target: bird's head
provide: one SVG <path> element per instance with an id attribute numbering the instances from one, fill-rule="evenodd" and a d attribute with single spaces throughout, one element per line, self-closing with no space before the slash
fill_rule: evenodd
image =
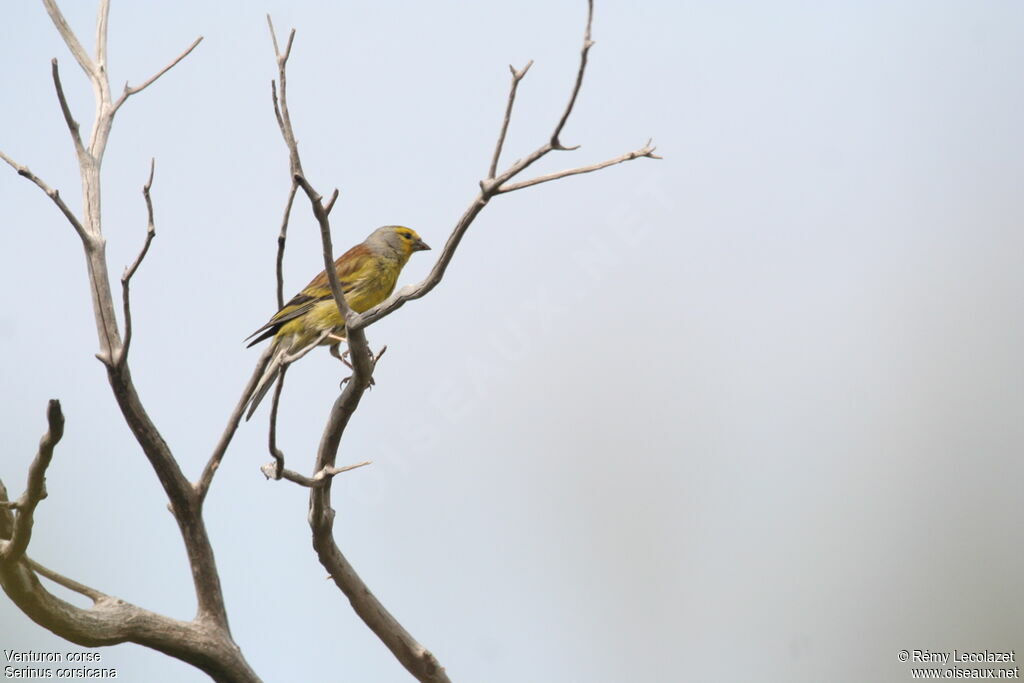
<path id="1" fill-rule="evenodd" d="M 397 252 L 405 261 L 414 251 L 429 250 L 430 248 L 413 229 L 403 226 L 384 226 L 376 230 L 367 238 L 366 243 L 371 249 L 380 248 L 388 249 Z"/>

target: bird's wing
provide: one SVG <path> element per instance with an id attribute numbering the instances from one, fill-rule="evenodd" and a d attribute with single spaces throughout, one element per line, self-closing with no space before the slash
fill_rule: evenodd
<path id="1" fill-rule="evenodd" d="M 335 271 L 339 280 L 343 293 L 347 294 L 355 285 L 370 275 L 376 267 L 372 251 L 364 244 L 360 244 L 351 248 L 335 261 Z M 320 291 L 323 295 L 330 296 L 330 288 L 328 279 L 325 271 L 321 271 L 301 292 Z"/>
<path id="2" fill-rule="evenodd" d="M 284 306 L 264 325 L 252 333 L 247 340 L 260 335 L 247 346 L 251 346 L 274 335 L 281 325 L 304 315 L 319 302 L 332 298 L 329 282 L 325 271 L 321 271 L 300 293 L 296 295 Z M 372 253 L 364 243 L 351 248 L 335 261 L 335 267 L 342 293 L 346 295 L 376 268 Z"/>

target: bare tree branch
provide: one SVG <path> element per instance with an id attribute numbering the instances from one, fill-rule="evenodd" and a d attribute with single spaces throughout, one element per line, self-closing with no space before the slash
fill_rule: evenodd
<path id="1" fill-rule="evenodd" d="M 580 62 L 575 83 L 571 93 L 569 101 L 560 119 L 553 132 L 549 143 L 551 148 L 557 150 L 571 150 L 579 147 L 564 147 L 560 141 L 560 135 L 572 112 L 583 82 L 589 51 L 594 44 L 591 38 L 591 31 L 593 16 L 593 0 L 588 0 L 588 12 Z"/>
<path id="2" fill-rule="evenodd" d="M 590 48 L 595 44 L 592 39 L 593 1 L 588 0 L 587 18 L 579 65 L 569 100 L 548 141 L 526 156 L 516 161 L 499 174 L 496 170 L 510 119 L 518 82 L 524 76 L 532 61 L 520 71 L 512 70 L 513 77 L 504 119 L 487 178 L 479 182 L 480 190 L 460 217 L 427 277 L 416 285 L 403 287 L 383 302 L 351 318 L 347 323 L 348 332 L 361 330 L 402 307 L 406 302 L 421 298 L 439 284 L 463 236 L 477 216 L 494 196 L 568 176 L 595 171 L 619 163 L 642 157 L 658 159 L 650 142 L 641 149 L 601 163 L 546 175 L 518 183 L 509 182 L 527 168 L 552 151 L 577 149 L 564 146 L 560 141 L 560 136 L 575 106 L 585 74 Z"/>
<path id="3" fill-rule="evenodd" d="M 130 301 L 130 281 L 145 257 L 156 234 L 155 229 L 153 207 L 150 192 L 155 170 L 155 159 L 151 159 L 150 173 L 147 181 L 143 187 L 143 193 L 147 209 L 147 226 L 146 237 L 142 248 L 134 261 L 125 271 L 121 278 L 122 288 L 123 312 L 125 332 L 123 344 L 120 352 L 114 360 L 115 363 L 122 363 L 126 360 L 132 337 L 132 323 Z"/>
<path id="4" fill-rule="evenodd" d="M 37 623 L 61 637 L 85 647 L 107 646 L 130 642 L 149 647 L 193 665 L 207 673 L 213 680 L 237 683 L 259 683 L 260 679 L 250 668 L 229 636 L 215 624 L 204 621 L 183 622 L 151 612 L 115 597 L 99 594 L 91 608 L 80 608 L 53 595 L 41 583 L 26 560 L 20 562 L 0 564 L 0 581 L 6 593 L 24 613 Z"/>
<path id="5" fill-rule="evenodd" d="M 347 323 L 347 331 L 360 330 L 401 308 L 406 302 L 423 297 L 439 284 L 465 233 L 476 217 L 487 204 L 494 191 L 493 187 L 485 193 L 482 189 L 472 201 L 460 218 L 440 253 L 438 259 L 425 279 L 414 286 L 405 286 L 383 302 L 356 316 Z"/>
<path id="6" fill-rule="evenodd" d="M 330 214 L 339 196 L 339 191 L 336 187 L 333 191 L 331 196 L 328 200 L 324 207 L 326 214 Z"/>
<path id="7" fill-rule="evenodd" d="M 512 76 L 509 95 L 501 129 L 497 141 L 488 172 L 487 179 L 493 179 L 495 176 L 500 157 L 509 125 L 519 82 L 523 79 L 530 68 L 533 64 L 533 60 L 530 60 L 523 69 L 517 71 L 513 66 L 509 65 Z"/>
<path id="8" fill-rule="evenodd" d="M 278 238 L 278 245 L 276 263 L 276 278 L 277 286 L 276 290 L 278 310 L 284 307 L 284 296 L 283 265 L 290 214 L 298 187 L 298 183 L 293 179 L 288 196 L 281 227 Z"/>
<path id="9" fill-rule="evenodd" d="M 269 420 L 268 443 L 268 447 L 271 454 L 275 461 L 275 473 L 274 478 L 279 479 L 285 475 L 285 457 L 283 453 L 277 445 L 277 421 L 280 399 L 283 388 L 288 365 L 283 365 L 279 374 L 273 395 Z"/>
<path id="10" fill-rule="evenodd" d="M 55 57 L 51 62 L 52 76 L 63 116 L 69 129 L 78 158 L 82 159 L 86 153 L 80 136 L 80 129 L 79 124 L 75 120 L 70 110 L 61 82 L 59 72 L 58 62 Z"/>
<path id="11" fill-rule="evenodd" d="M 27 566 L 40 575 L 68 589 L 90 598 L 94 603 L 100 600 L 111 598 L 108 595 L 74 580 L 64 576 L 52 570 L 25 556 L 24 560 Z"/>
<path id="12" fill-rule="evenodd" d="M 570 169 L 539 176 L 530 180 L 503 185 L 496 189 L 496 194 L 500 194 L 510 192 L 546 182 L 574 175 L 588 173 L 638 158 L 643 157 L 655 159 L 661 159 L 661 157 L 654 154 L 655 149 L 649 140 L 645 146 L 639 149 L 602 162 L 587 166 Z"/>
<path id="13" fill-rule="evenodd" d="M 313 545 L 320 561 L 340 589 L 345 593 L 357 614 L 374 632 L 409 672 L 422 682 L 449 683 L 444 669 L 433 654 L 419 643 L 378 600 L 359 576 L 341 552 L 333 537 L 334 510 L 331 506 L 331 484 L 311 487 L 309 520 L 313 535 Z M 315 471 L 329 471 L 334 468 L 341 437 L 365 390 L 359 382 L 353 381 L 345 384 L 341 394 L 334 403 L 318 449 Z"/>
<path id="14" fill-rule="evenodd" d="M 96 66 L 99 71 L 105 71 L 107 58 L 107 33 L 109 14 L 109 0 L 100 0 L 97 13 L 97 22 L 95 38 L 96 48 Z"/>
<path id="15" fill-rule="evenodd" d="M 43 0 L 44 6 L 52 21 L 74 57 L 91 81 L 97 78 L 97 69 L 86 51 L 77 38 L 54 0 Z M 103 5 L 107 4 L 106 0 L 102 1 L 100 11 L 102 16 L 103 10 Z"/>
<path id="16" fill-rule="evenodd" d="M 276 460 L 266 464 L 260 468 L 267 479 L 285 479 L 304 487 L 311 488 L 326 485 L 328 481 L 336 475 L 372 464 L 372 461 L 364 461 L 356 464 L 339 467 L 330 467 L 319 471 L 312 477 L 307 477 L 299 473 L 283 468 L 280 461 Z"/>
<path id="17" fill-rule="evenodd" d="M 54 448 L 63 436 L 64 420 L 59 401 L 52 399 L 48 402 L 47 414 L 48 430 L 41 438 L 37 454 L 29 468 L 26 490 L 19 499 L 9 542 L 0 542 L 0 564 L 16 562 L 22 558 L 31 538 L 34 511 L 40 500 L 46 496 L 45 485 L 45 475 L 52 459 Z"/>
<path id="18" fill-rule="evenodd" d="M 60 196 L 59 191 L 51 188 L 41 179 L 34 174 L 25 166 L 19 164 L 0 150 L 0 157 L 18 173 L 38 186 L 56 205 L 61 212 L 74 228 L 83 242 L 89 238 L 84 227 L 77 217 L 66 204 Z"/>
<path id="19" fill-rule="evenodd" d="M 272 95 L 276 117 L 290 155 L 290 171 L 293 176 L 302 173 L 300 160 L 298 154 L 297 142 L 294 137 L 286 96 L 287 81 L 286 74 L 286 67 L 294 42 L 296 32 L 293 28 L 289 34 L 287 45 L 283 54 L 279 49 L 276 34 L 270 15 L 268 13 L 267 20 L 274 48 L 276 61 L 278 66 L 278 76 L 277 83 L 272 82 Z M 277 94 L 278 85 L 280 90 L 280 103 Z"/>
<path id="20" fill-rule="evenodd" d="M 239 425 L 249 398 L 254 390 L 271 358 L 273 348 L 268 346 L 258 360 L 252 375 L 243 391 L 239 400 L 231 414 L 222 436 L 216 445 L 199 479 L 194 485 L 195 494 L 201 506 L 204 501 L 216 472 Z"/>
<path id="21" fill-rule="evenodd" d="M 0 585 L 21 611 L 38 624 L 63 638 L 83 646 L 94 647 L 130 642 L 150 647 L 200 668 L 217 681 L 244 683 L 260 683 L 258 677 L 248 666 L 237 647 L 222 629 L 206 621 L 183 622 L 153 613 L 64 576 L 23 555 L 19 560 L 0 562 Z M 91 608 L 80 608 L 53 595 L 41 584 L 36 573 L 67 589 L 90 598 L 94 602 Z M 13 543 L 2 539 L 11 538 L 15 523 L 11 512 L 3 510 L 0 505 L 0 545 Z M 7 491 L 0 481 L 0 502 L 6 502 Z"/>
<path id="22" fill-rule="evenodd" d="M 154 75 L 137 87 L 132 87 L 126 82 L 123 92 L 117 101 L 112 105 L 111 116 L 115 113 L 128 98 L 133 95 L 140 92 L 149 86 L 189 55 L 203 40 L 203 36 L 198 36 L 190 46 Z"/>

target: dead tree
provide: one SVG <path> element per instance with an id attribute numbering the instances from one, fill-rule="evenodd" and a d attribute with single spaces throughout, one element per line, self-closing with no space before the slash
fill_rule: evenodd
<path id="1" fill-rule="evenodd" d="M 46 193 L 78 234 L 85 254 L 99 347 L 97 358 L 105 366 L 108 382 L 125 421 L 161 483 L 186 547 L 197 601 L 197 613 L 190 622 L 169 618 L 82 584 L 36 562 L 27 555 L 35 508 L 46 495 L 45 476 L 65 426 L 59 401 L 51 400 L 47 408 L 48 429 L 29 468 L 25 492 L 12 501 L 0 482 L 0 584 L 14 603 L 37 624 L 70 641 L 90 648 L 133 641 L 196 666 L 216 681 L 255 682 L 260 680 L 232 638 L 212 546 L 203 521 L 204 500 L 241 419 L 246 398 L 260 376 L 270 354 L 264 353 L 201 474 L 194 483 L 188 479 L 140 400 L 128 366 L 132 332 L 130 281 L 141 265 L 156 233 L 151 192 L 153 165 L 143 191 L 148 217 L 146 236 L 138 256 L 121 277 L 120 325 L 109 277 L 100 214 L 102 160 L 115 116 L 129 98 L 145 89 L 192 52 L 202 37 L 138 87 L 126 85 L 115 100 L 107 76 L 107 23 L 110 0 L 99 0 L 95 52 L 89 54 L 71 29 L 54 0 L 43 0 L 47 13 L 92 86 L 97 105 L 89 139 L 85 140 L 64 95 L 57 59 L 52 60 L 52 79 L 79 163 L 83 197 L 81 215 L 71 210 L 56 189 L 1 151 L 0 158 Z M 276 443 L 276 415 L 281 385 L 272 400 L 269 447 L 275 461 L 263 467 L 265 475 L 310 488 L 309 519 L 316 556 L 357 613 L 414 677 L 421 681 L 449 681 L 439 661 L 408 632 L 374 596 L 339 549 L 333 534 L 332 477 L 366 463 L 337 467 L 336 460 L 342 436 L 372 378 L 380 354 L 372 354 L 364 330 L 411 301 L 424 297 L 441 281 L 463 237 L 479 213 L 498 195 L 640 158 L 658 158 L 650 141 L 639 149 L 601 162 L 518 181 L 522 173 L 550 152 L 574 150 L 561 142 L 562 131 L 573 111 L 584 78 L 591 41 L 592 4 L 590 0 L 579 64 L 567 103 L 550 136 L 539 147 L 502 170 L 498 170 L 518 88 L 533 63 L 511 70 L 511 85 L 495 148 L 475 196 L 452 230 L 431 271 L 421 283 L 402 288 L 384 302 L 358 315 L 348 309 L 334 273 L 330 218 L 338 190 L 325 202 L 303 171 L 287 103 L 286 67 L 296 34 L 293 29 L 282 51 L 270 24 L 278 72 L 272 91 L 273 106 L 289 155 L 290 189 L 278 240 L 277 277 L 279 305 L 283 299 L 282 268 L 289 216 L 299 188 L 307 198 L 321 234 L 324 261 L 334 298 L 345 321 L 352 373 L 332 406 L 309 476 L 287 469 Z M 39 582 L 40 575 L 93 601 L 91 608 L 81 608 L 56 597 Z"/>

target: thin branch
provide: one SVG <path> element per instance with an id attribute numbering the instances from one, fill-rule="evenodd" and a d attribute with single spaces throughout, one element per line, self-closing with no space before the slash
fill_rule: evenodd
<path id="1" fill-rule="evenodd" d="M 544 175 L 525 181 L 503 185 L 496 189 L 496 194 L 500 194 L 510 192 L 546 182 L 574 175 L 588 173 L 638 158 L 644 158 L 661 159 L 662 157 L 654 154 L 655 148 L 649 142 L 640 149 L 627 153 L 606 161 L 582 167 L 560 171 Z"/>
<path id="2" fill-rule="evenodd" d="M 361 330 L 402 307 L 406 302 L 423 297 L 439 284 L 463 237 L 475 218 L 486 205 L 493 194 L 493 189 L 488 195 L 482 191 L 475 197 L 460 218 L 440 253 L 437 260 L 426 278 L 415 286 L 405 286 L 381 303 L 347 321 L 347 332 Z"/>
<path id="3" fill-rule="evenodd" d="M 31 538 L 34 511 L 40 500 L 46 496 L 45 485 L 46 471 L 52 460 L 54 448 L 63 436 L 64 420 L 59 401 L 52 398 L 48 403 L 47 412 L 48 431 L 41 438 L 37 453 L 29 468 L 26 490 L 19 499 L 10 540 L 5 543 L 0 543 L 0 564 L 16 562 L 22 558 Z"/>
<path id="4" fill-rule="evenodd" d="M 517 71 L 513 66 L 509 65 L 512 76 L 509 95 L 502 125 L 492 158 L 487 177 L 489 179 L 494 179 L 509 125 L 519 82 L 523 79 L 530 68 L 533 64 L 533 60 L 530 60 L 523 69 Z"/>
<path id="5" fill-rule="evenodd" d="M 241 397 L 230 416 L 222 436 L 216 445 L 198 481 L 193 486 L 198 500 L 201 506 L 208 492 L 215 474 L 239 425 L 249 398 L 255 389 L 269 362 L 273 351 L 273 346 L 268 346 L 258 360 L 252 375 L 242 392 Z"/>
<path id="6" fill-rule="evenodd" d="M 289 353 L 287 352 L 282 354 L 281 359 L 282 366 L 290 365 L 302 358 L 316 348 L 325 340 L 333 336 L 332 329 L 327 329 L 320 332 L 318 336 L 304 346 L 296 350 Z"/>
<path id="7" fill-rule="evenodd" d="M 109 0 L 100 0 L 97 16 L 97 23 L 95 39 L 96 47 L 96 65 L 98 70 L 102 71 L 106 69 L 107 53 L 107 34 L 109 14 Z"/>
<path id="8" fill-rule="evenodd" d="M 276 277 L 277 287 L 276 291 L 278 310 L 284 307 L 284 295 L 283 266 L 289 220 L 295 196 L 298 189 L 298 183 L 293 180 L 289 192 L 278 238 L 278 245 L 276 261 Z"/>
<path id="9" fill-rule="evenodd" d="M 184 59 L 202 42 L 204 36 L 199 36 L 190 46 L 154 75 L 138 86 L 132 87 L 125 83 L 124 89 L 118 100 L 112 106 L 111 117 L 129 97 L 144 90 Z"/>
<path id="10" fill-rule="evenodd" d="M 336 187 L 327 202 L 324 206 L 325 213 L 329 215 L 333 209 L 336 202 L 339 196 L 339 191 Z"/>
<path id="11" fill-rule="evenodd" d="M 144 244 L 133 263 L 127 268 L 121 278 L 125 332 L 121 351 L 114 360 L 117 363 L 122 363 L 126 360 L 132 337 L 132 323 L 130 303 L 130 281 L 145 257 L 156 234 L 155 227 L 153 206 L 150 192 L 155 170 L 155 159 L 151 158 L 151 166 L 148 180 L 142 188 L 147 210 L 147 229 Z"/>
<path id="12" fill-rule="evenodd" d="M 290 165 L 290 171 L 293 176 L 302 172 L 297 145 L 292 126 L 287 101 L 286 91 L 287 87 L 286 66 L 293 46 L 296 33 L 295 28 L 290 31 L 288 40 L 284 53 L 279 50 L 276 33 L 269 13 L 267 19 L 275 52 L 275 56 L 278 67 L 278 81 L 280 92 L 280 102 L 278 98 L 278 88 L 272 81 L 272 95 L 276 117 L 287 147 L 289 151 Z"/>
<path id="13" fill-rule="evenodd" d="M 80 66 L 91 80 L 97 78 L 97 68 L 65 19 L 55 0 L 43 0 L 44 6 L 59 33 Z"/>
<path id="14" fill-rule="evenodd" d="M 81 161 L 85 156 L 86 152 L 80 134 L 80 129 L 79 124 L 75 120 L 70 110 L 62 85 L 59 73 L 58 62 L 56 58 L 51 60 L 52 79 L 54 83 L 62 113 L 70 132 L 77 156 Z"/>
<path id="15" fill-rule="evenodd" d="M 72 591 L 85 596 L 96 602 L 103 599 L 107 599 L 111 597 L 106 594 L 60 574 L 55 571 L 44 566 L 26 556 L 24 559 L 25 563 L 34 571 L 57 584 Z"/>
<path id="16" fill-rule="evenodd" d="M 309 488 L 324 486 L 336 475 L 372 464 L 372 461 L 364 461 L 356 464 L 339 467 L 330 467 L 319 470 L 313 477 L 307 477 L 299 473 L 283 468 L 276 460 L 261 466 L 261 470 L 267 479 L 285 479 L 304 487 Z"/>
<path id="17" fill-rule="evenodd" d="M 589 50 L 594 44 L 591 38 L 591 31 L 593 16 L 593 0 L 588 0 L 588 12 L 579 68 L 574 86 L 568 103 L 550 139 L 550 146 L 557 150 L 568 150 L 575 149 L 579 146 L 569 147 L 563 146 L 560 141 L 560 135 L 571 114 L 581 88 L 586 68 Z"/>
<path id="18" fill-rule="evenodd" d="M 31 172 L 29 168 L 16 162 L 0 150 L 0 157 L 18 173 L 38 186 L 52 200 L 74 228 L 83 241 L 87 241 L 89 236 L 84 227 L 77 217 L 66 204 L 61 197 L 58 190 L 52 189 L 40 178 Z"/>
<path id="19" fill-rule="evenodd" d="M 277 421 L 280 398 L 283 388 L 285 376 L 288 368 L 288 364 L 282 366 L 276 381 L 275 391 L 273 395 L 269 422 L 268 445 L 269 450 L 276 463 L 275 475 L 274 479 L 279 479 L 284 473 L 285 458 L 283 453 L 277 445 Z"/>

